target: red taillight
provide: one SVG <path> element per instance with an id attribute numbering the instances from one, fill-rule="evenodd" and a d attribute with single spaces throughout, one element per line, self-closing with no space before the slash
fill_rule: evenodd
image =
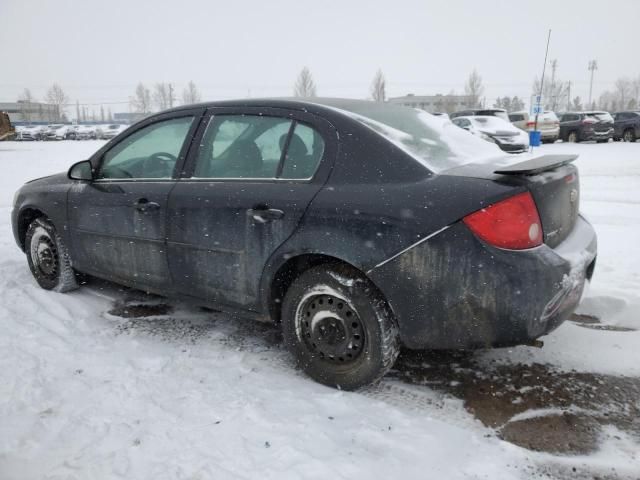
<path id="1" fill-rule="evenodd" d="M 489 206 L 464 217 L 463 221 L 478 237 L 488 243 L 497 247 L 517 250 L 531 248 L 541 245 L 543 240 L 542 227 L 536 206 L 532 196 L 529 192 L 524 192 Z"/>
<path id="2" fill-rule="evenodd" d="M 582 120 L 582 124 L 594 124 L 598 121 L 592 118 L 586 118 Z"/>

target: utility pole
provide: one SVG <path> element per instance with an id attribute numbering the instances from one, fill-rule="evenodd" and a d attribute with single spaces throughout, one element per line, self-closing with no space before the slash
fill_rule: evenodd
<path id="1" fill-rule="evenodd" d="M 568 81 L 567 84 L 567 97 L 568 95 L 567 102 L 567 111 L 571 111 L 571 81 Z"/>
<path id="2" fill-rule="evenodd" d="M 551 110 L 555 111 L 556 110 L 558 98 L 557 97 L 557 92 L 555 86 L 555 77 L 557 66 L 557 59 L 555 59 L 550 62 L 552 71 L 551 76 L 550 92 L 552 96 L 551 100 L 552 102 L 552 106 Z"/>
<path id="3" fill-rule="evenodd" d="M 588 70 L 592 71 L 591 72 L 590 85 L 589 96 L 589 100 L 588 102 L 590 106 L 592 102 L 592 93 L 593 83 L 594 71 L 598 69 L 597 62 L 595 59 L 591 61 L 590 61 L 588 65 Z"/>
<path id="4" fill-rule="evenodd" d="M 80 123 L 81 120 L 80 115 L 80 109 L 79 102 L 80 101 L 76 100 L 76 123 Z"/>

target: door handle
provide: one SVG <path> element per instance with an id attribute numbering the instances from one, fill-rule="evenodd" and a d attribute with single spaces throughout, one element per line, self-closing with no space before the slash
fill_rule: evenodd
<path id="1" fill-rule="evenodd" d="M 147 198 L 142 198 L 133 203 L 133 207 L 139 211 L 143 213 L 159 210 L 161 205 L 155 202 L 150 202 Z"/>
<path id="2" fill-rule="evenodd" d="M 281 219 L 285 216 L 284 211 L 278 209 L 270 208 L 267 206 L 261 206 L 261 205 L 247 210 L 247 215 L 253 219 L 259 222 L 263 223 L 269 221 Z"/>

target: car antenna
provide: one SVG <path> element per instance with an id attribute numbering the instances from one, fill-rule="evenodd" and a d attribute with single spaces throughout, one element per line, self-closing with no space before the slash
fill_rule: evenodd
<path id="1" fill-rule="evenodd" d="M 547 62 L 551 31 L 549 28 L 546 48 L 544 61 L 542 73 L 539 92 L 536 98 L 534 128 L 533 132 L 537 132 L 538 120 L 540 109 L 540 104 L 542 96 L 543 90 L 544 80 Z M 530 152 L 533 152 L 533 144 L 530 147 Z"/>

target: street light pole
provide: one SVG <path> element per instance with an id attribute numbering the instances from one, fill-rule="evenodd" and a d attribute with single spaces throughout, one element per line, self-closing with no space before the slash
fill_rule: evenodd
<path id="1" fill-rule="evenodd" d="M 590 106 L 592 102 L 592 93 L 593 83 L 594 71 L 598 69 L 596 60 L 593 60 L 589 62 L 588 66 L 588 70 L 592 71 L 591 72 L 590 84 L 589 97 L 589 106 L 586 108 L 591 108 Z"/>

